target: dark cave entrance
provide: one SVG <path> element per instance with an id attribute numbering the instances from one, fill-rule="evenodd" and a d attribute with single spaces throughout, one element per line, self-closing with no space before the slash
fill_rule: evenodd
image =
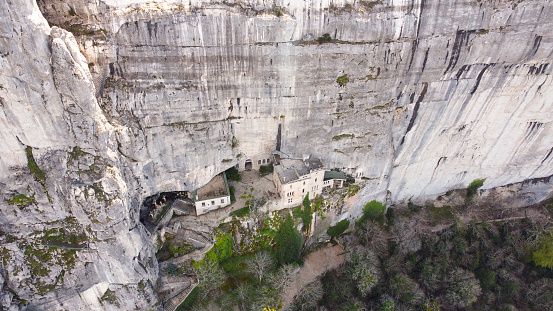
<path id="1" fill-rule="evenodd" d="M 185 191 L 175 191 L 173 192 L 162 192 L 148 197 L 144 199 L 140 209 L 140 221 L 150 232 L 152 231 L 174 203 L 178 200 L 187 204 L 179 204 L 179 208 L 185 212 L 183 209 L 194 211 L 194 206 L 192 200 L 190 199 L 189 192 Z"/>
<path id="2" fill-rule="evenodd" d="M 253 167 L 253 163 L 251 159 L 247 159 L 249 160 L 246 160 L 245 165 L 245 170 L 247 171 L 251 171 Z"/>

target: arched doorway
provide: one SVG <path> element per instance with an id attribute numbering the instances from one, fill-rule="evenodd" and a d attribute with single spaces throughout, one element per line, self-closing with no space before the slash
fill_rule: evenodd
<path id="1" fill-rule="evenodd" d="M 253 166 L 252 160 L 251 159 L 247 159 L 245 162 L 245 170 L 247 171 L 251 171 Z"/>

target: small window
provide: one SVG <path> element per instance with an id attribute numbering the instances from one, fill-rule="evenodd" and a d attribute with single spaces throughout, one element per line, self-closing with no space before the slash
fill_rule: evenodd
<path id="1" fill-rule="evenodd" d="M 221 199 L 221 203 L 225 203 L 225 200 L 223 199 Z"/>
<path id="2" fill-rule="evenodd" d="M 317 178 L 315 178 L 315 183 L 317 180 Z"/>
<path id="3" fill-rule="evenodd" d="M 264 159 L 263 159 L 262 162 L 264 165 L 266 160 Z"/>
<path id="4" fill-rule="evenodd" d="M 303 185 L 305 185 L 305 181 L 304 180 Z"/>
<path id="5" fill-rule="evenodd" d="M 305 189 L 304 190 L 303 188 L 302 193 L 305 193 Z"/>
<path id="6" fill-rule="evenodd" d="M 270 163 L 270 159 L 267 159 L 267 163 Z"/>
<path id="7" fill-rule="evenodd" d="M 258 164 L 261 164 L 261 160 L 258 160 Z"/>
<path id="8" fill-rule="evenodd" d="M 211 201 L 211 204 L 214 205 L 215 203 L 215 201 Z"/>
<path id="9" fill-rule="evenodd" d="M 204 202 L 202 202 L 202 207 L 205 207 L 206 205 L 206 203 Z"/>

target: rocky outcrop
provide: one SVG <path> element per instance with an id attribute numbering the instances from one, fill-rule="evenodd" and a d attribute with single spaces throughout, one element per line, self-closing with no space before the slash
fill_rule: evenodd
<path id="1" fill-rule="evenodd" d="M 0 88 L 2 139 L 0 167 L 0 188 L 2 195 L 0 248 L 3 262 L 1 271 L 11 292 L 9 301 L 3 296 L 2 304 L 5 309 L 18 305 L 30 310 L 48 310 L 70 308 L 74 310 L 144 309 L 157 302 L 152 286 L 157 281 L 157 265 L 154 254 L 155 250 L 137 219 L 138 203 L 134 194 L 136 185 L 124 159 L 117 151 L 116 129 L 107 121 L 95 98 L 95 90 L 87 63 L 72 34 L 56 27 L 49 28 L 34 1 L 13 1 L 0 3 L 0 13 L 4 16 L 1 27 Z M 111 292 L 116 293 L 116 299 L 108 299 Z"/>
<path id="2" fill-rule="evenodd" d="M 1 297 L 3 305 L 27 302 L 29 309 L 56 309 L 68 305 L 89 309 L 146 309 L 157 304 L 153 288 L 158 272 L 151 239 L 138 221 L 138 206 L 144 197 L 163 191 L 192 190 L 208 182 L 218 172 L 257 156 L 269 155 L 278 146 L 281 152 L 294 155 L 309 154 L 322 158 L 324 163 L 365 179 L 366 184 L 348 210 L 354 215 L 370 198 L 393 202 L 430 200 L 452 188 L 464 188 L 475 178 L 486 178 L 483 189 L 486 197 L 506 199 L 524 193 L 516 204 L 531 204 L 551 195 L 550 177 L 553 173 L 552 101 L 553 90 L 551 78 L 553 6 L 546 0 L 507 1 L 497 0 L 436 2 L 420 0 L 404 1 L 263 1 L 37 0 L 43 15 L 33 0 L 0 2 L 0 123 L 3 127 L 0 153 L 1 247 L 6 285 L 17 295 Z M 90 243 L 88 252 L 49 248 L 43 242 L 57 240 L 73 244 Z"/>

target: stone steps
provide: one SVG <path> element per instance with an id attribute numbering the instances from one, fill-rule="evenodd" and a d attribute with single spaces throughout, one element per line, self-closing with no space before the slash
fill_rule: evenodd
<path id="1" fill-rule="evenodd" d="M 190 286 L 183 291 L 166 302 L 164 303 L 163 308 L 164 311 L 175 311 L 180 304 L 184 301 L 189 294 L 198 284 L 197 280 L 196 282 L 192 282 Z"/>

